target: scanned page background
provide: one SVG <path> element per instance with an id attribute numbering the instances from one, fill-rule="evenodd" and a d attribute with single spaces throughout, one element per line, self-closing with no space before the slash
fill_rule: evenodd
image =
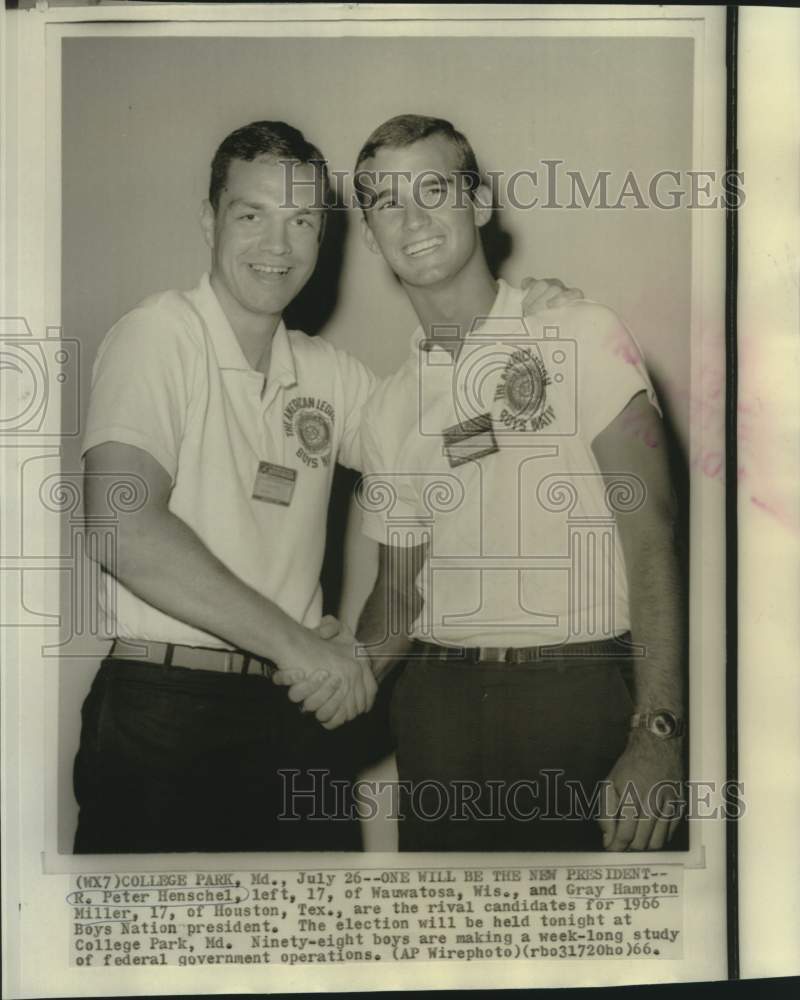
<path id="1" fill-rule="evenodd" d="M 800 257 L 800 192 L 797 136 L 800 132 L 800 12 L 749 7 L 741 11 L 739 85 L 739 166 L 745 173 L 748 201 L 740 220 L 739 267 L 739 464 L 744 473 L 739 486 L 740 536 L 740 773 L 749 810 L 740 825 L 739 885 L 742 974 L 747 977 L 793 975 L 800 973 L 800 872 L 798 868 L 797 832 L 800 821 L 800 729 L 798 725 L 800 624 L 800 305 L 797 282 Z"/>
<path id="2" fill-rule="evenodd" d="M 797 80 L 796 54 L 790 49 L 798 21 L 764 17 L 761 34 L 751 31 L 749 57 L 761 89 L 751 91 L 756 108 L 748 109 L 750 127 L 759 130 L 758 152 L 767 172 L 748 188 L 750 215 L 743 215 L 741 258 L 752 280 L 742 288 L 742 330 L 755 330 L 743 353 L 748 359 L 742 398 L 765 417 L 759 425 L 763 435 L 749 453 L 760 488 L 754 494 L 769 510 L 751 501 L 752 492 L 743 498 L 751 516 L 742 518 L 743 621 L 742 668 L 742 775 L 750 811 L 742 827 L 742 876 L 743 972 L 750 975 L 785 974 L 796 970 L 798 903 L 794 835 L 798 810 L 797 781 L 796 711 L 791 710 L 797 703 L 796 640 L 783 638 L 796 619 L 797 583 L 795 555 L 797 527 L 787 527 L 797 509 L 796 424 L 790 415 L 796 403 L 796 342 L 787 331 L 797 327 L 796 141 L 786 145 L 785 136 L 797 136 L 796 105 L 792 127 L 770 130 L 764 107 L 786 104 L 783 96 L 798 92 L 787 81 Z M 95 975 L 68 966 L 67 934 L 70 916 L 64 901 L 69 885 L 67 870 L 78 862 L 60 854 L 69 838 L 68 743 L 74 738 L 79 693 L 58 693 L 56 661 L 41 658 L 42 629 L 2 629 L 4 740 L 3 822 L 4 826 L 4 973 L 8 995 L 129 995 L 170 992 L 263 991 L 264 979 L 238 971 L 234 976 L 221 970 L 210 971 L 168 970 L 155 981 L 144 974 L 104 970 Z M 62 240 L 54 238 L 53 220 L 61 219 L 61 105 L 52 99 L 60 80 L 57 69 L 60 42 L 45 49 L 44 18 L 35 13 L 20 14 L 4 38 L 6 83 L 13 84 L 12 100 L 5 103 L 11 114 L 4 115 L 4 149 L 19 149 L 19 158 L 12 161 L 3 195 L 4 221 L 3 315 L 24 316 L 39 337 L 46 327 L 67 324 L 64 311 L 69 301 L 79 301 L 86 317 L 84 328 L 69 335 L 95 342 L 115 315 L 151 289 L 177 283 L 185 272 L 193 280 L 200 260 L 182 258 L 180 275 L 156 267 L 157 275 L 144 270 L 151 265 L 143 246 L 135 246 L 135 260 L 147 279 L 139 289 L 126 280 L 100 299 L 92 294 L 97 269 L 89 264 L 84 271 L 82 258 L 104 265 L 91 241 L 63 246 L 64 258 L 76 257 L 62 268 Z M 558 982 L 571 984 L 723 977 L 725 925 L 722 918 L 723 832 L 719 824 L 708 824 L 703 832 L 708 870 L 687 872 L 687 905 L 685 928 L 692 946 L 689 963 L 644 962 L 633 966 L 616 962 L 529 968 L 500 967 L 502 963 L 445 964 L 421 970 L 408 965 L 383 968 L 378 978 L 372 969 L 350 966 L 314 971 L 278 970 L 267 986 L 271 990 L 385 989 L 406 986 L 541 985 Z M 686 377 L 686 357 L 665 351 L 655 330 L 650 345 L 645 339 L 653 328 L 646 320 L 653 301 L 641 296 L 661 293 L 680 277 L 688 262 L 670 250 L 669 241 L 651 247 L 649 254 L 632 251 L 622 229 L 617 235 L 615 253 L 591 241 L 598 238 L 587 225 L 580 255 L 574 256 L 567 240 L 561 241 L 555 212 L 546 250 L 540 252 L 534 239 L 528 244 L 524 224 L 516 230 L 512 279 L 527 273 L 553 273 L 582 286 L 590 297 L 605 298 L 625 317 L 643 340 L 646 354 L 658 358 L 667 383 L 679 388 Z M 694 743 L 706 779 L 722 775 L 722 674 L 717 666 L 693 688 L 693 705 L 702 705 L 702 724 Z M 695 109 L 705 100 L 713 111 L 701 121 L 715 167 L 721 146 L 722 10 L 705 11 L 706 20 L 702 43 L 709 70 L 704 94 L 694 93 Z M 87 223 L 98 226 L 96 242 L 117 241 L 115 253 L 127 254 L 124 235 L 133 203 L 133 176 L 120 177 L 121 188 L 128 193 L 109 206 L 107 221 L 86 201 L 82 216 L 79 202 L 72 202 L 77 217 L 64 216 L 65 225 Z M 4 516 L 13 529 L 5 537 L 16 540 L 15 530 L 24 520 L 25 530 L 42 542 L 36 556 L 58 553 L 61 524 L 12 490 L 4 506 Z M 176 200 L 162 207 L 170 221 L 167 235 L 183 244 L 182 232 L 188 233 L 193 225 L 192 206 L 202 193 L 204 182 L 203 157 L 190 147 L 199 137 L 187 129 L 193 174 L 186 174 L 185 190 L 176 194 L 179 219 L 174 216 Z M 714 256 L 713 247 L 720 247 L 718 219 L 701 240 L 695 232 L 691 256 L 696 267 L 699 259 L 708 260 L 703 285 L 703 305 L 713 311 L 721 301 L 718 292 L 722 258 Z M 60 589 L 56 574 L 28 574 L 24 602 L 28 611 L 58 613 Z M 489 167 L 496 148 L 499 161 L 505 132 L 502 117 L 478 114 L 473 121 L 460 112 L 461 101 L 442 111 L 463 123 L 467 131 L 492 135 L 484 157 Z M 713 622 L 721 620 L 721 551 L 709 555 L 719 574 L 714 585 L 708 584 L 703 591 L 702 614 L 709 624 L 709 662 L 719 663 Z M 388 370 L 397 363 L 389 348 L 379 349 L 376 341 L 351 342 L 354 330 L 344 322 L 330 333 L 341 346 L 362 350 L 366 361 Z M 57 425 L 50 436 L 39 439 L 36 452 L 58 468 L 59 445 L 72 463 L 76 456 L 75 439 L 61 439 Z M 593 93 L 574 85 L 568 71 L 557 89 L 568 96 L 570 106 L 578 115 L 585 104 L 591 111 Z M 384 327 L 383 296 L 392 302 L 392 311 L 402 318 L 402 307 L 388 284 L 376 290 L 370 327 Z M 345 141 L 335 128 L 317 140 L 347 167 L 352 153 L 350 136 Z M 718 530 L 721 492 L 720 481 L 704 483 L 705 513 Z M 93 870 L 146 871 L 156 867 L 155 860 L 112 859 Z M 18 482 L 22 465 L 34 452 L 4 448 L 4 472 Z M 536 102 L 531 98 L 531 118 L 545 128 L 545 134 L 565 140 L 557 114 L 546 110 L 536 119 Z M 679 296 L 674 305 L 659 300 L 656 311 L 660 318 L 685 323 L 684 300 Z M 759 161 L 754 162 L 743 119 L 742 167 L 757 174 Z M 219 859 L 197 857 L 183 860 L 183 868 L 221 868 Z M 115 156 L 114 150 L 99 149 L 87 161 L 89 169 L 101 169 L 104 157 Z M 373 116 L 377 121 L 402 108 L 385 106 L 376 93 Z M 360 250 L 355 242 L 348 251 L 347 269 L 358 275 Z M 134 18 L 133 10 L 106 8 L 102 14 L 116 20 Z M 390 343 L 402 343 L 408 319 L 399 318 Z M 210 146 L 212 136 L 227 126 L 208 123 L 201 145 Z M 606 62 L 598 72 L 617 73 L 618 86 L 625 86 L 625 67 L 616 70 Z M 257 17 L 256 11 L 227 7 L 223 16 Z M 399 865 L 397 856 L 373 855 L 370 864 Z M 667 8 L 667 13 L 675 15 L 674 33 L 681 34 L 680 15 L 687 17 L 686 9 Z M 370 553 L 359 551 L 361 575 L 367 577 L 370 570 Z M 333 35 L 350 33 L 354 28 L 328 23 L 324 29 Z M 156 196 L 156 184 L 139 189 L 138 196 L 148 201 Z M 474 93 L 464 108 L 471 116 L 473 106 L 481 111 L 480 94 Z M 238 861 L 243 869 L 265 866 L 263 858 Z M 574 8 L 549 8 L 550 15 L 575 16 Z M 61 287 L 60 274 L 81 278 L 79 284 Z M 87 680 L 93 668 L 77 658 L 77 668 Z M 652 54 L 663 49 L 649 39 L 642 43 Z M 124 37 L 146 28 L 133 24 L 122 30 Z M 710 346 L 710 356 L 719 367 L 718 342 Z M 676 406 L 676 422 L 685 437 L 686 424 Z M 646 35 L 653 27 L 642 24 L 630 30 Z M 772 216 L 765 222 L 767 196 L 772 197 Z M 514 107 L 527 93 L 512 90 Z M 715 333 L 719 333 L 719 313 L 711 311 Z M 747 254 L 758 252 L 757 260 L 766 262 L 763 271 Z M 86 102 L 98 104 L 98 96 L 87 89 Z M 161 858 L 156 864 L 164 871 L 170 867 L 170 859 Z M 569 33 L 567 22 L 560 22 L 554 33 Z M 181 87 L 181 74 L 176 67 L 172 84 Z M 765 329 L 771 346 L 764 350 L 761 330 Z M 203 8 L 203 19 L 214 17 L 214 8 Z M 594 134 L 594 143 L 606 141 L 602 130 Z M 639 8 L 641 18 L 654 16 L 654 11 Z M 674 38 L 674 52 L 679 51 L 685 39 Z M 186 18 L 186 10 L 175 9 L 173 17 Z M 620 18 L 620 8 L 611 8 L 607 15 Z M 349 292 L 345 291 L 340 307 L 347 309 Z M 429 23 L 424 30 L 434 35 L 439 29 Z M 777 254 L 774 232 L 782 232 Z M 152 136 L 145 128 L 141 141 L 149 142 Z M 108 274 L 99 284 L 108 292 Z M 111 69 L 126 72 L 124 61 Z M 499 7 L 492 7 L 490 16 L 499 17 Z M 113 270 L 113 254 L 108 255 L 107 266 Z M 751 480 L 744 479 L 742 489 L 746 493 Z M 233 115 L 237 124 L 241 116 L 238 107 Z M 783 50 L 776 45 L 777 38 L 785 41 Z M 6 615 L 4 623 L 15 622 L 13 616 Z M 654 251 L 666 251 L 654 260 Z M 744 34 L 748 16 L 741 21 Z M 613 106 L 603 112 L 613 116 Z M 424 16 L 434 17 L 429 7 Z M 397 85 L 412 82 L 404 78 Z"/>

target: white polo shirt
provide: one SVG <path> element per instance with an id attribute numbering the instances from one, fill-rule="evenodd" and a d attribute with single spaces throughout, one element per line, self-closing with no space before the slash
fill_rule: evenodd
<path id="1" fill-rule="evenodd" d="M 376 383 L 375 377 L 356 359 L 323 340 L 279 326 L 274 336 L 268 377 L 250 367 L 205 274 L 197 288 L 189 292 L 167 291 L 148 298 L 114 325 L 102 343 L 94 365 L 90 403 L 82 451 L 111 440 L 135 446 L 150 453 L 173 478 L 169 510 L 190 526 L 215 556 L 238 577 L 305 626 L 315 627 L 321 616 L 320 572 L 323 559 L 327 510 L 335 462 L 361 469 L 359 428 L 361 408 Z M 115 607 L 102 608 L 113 633 L 119 636 L 225 648 L 222 641 L 171 617 L 143 601 L 117 581 Z M 296 477 L 290 504 L 254 498 L 257 476 L 261 472 L 257 493 L 286 501 L 288 479 L 272 478 L 261 462 L 294 470 Z"/>
<path id="2" fill-rule="evenodd" d="M 596 640 L 623 633 L 630 627 L 624 559 L 605 484 L 590 444 L 640 390 L 657 406 L 638 346 L 615 313 L 588 300 L 522 320 L 522 292 L 500 281 L 496 302 L 486 322 L 468 335 L 455 362 L 442 347 L 424 342 L 421 328 L 414 333 L 409 361 L 379 387 L 362 412 L 362 449 L 367 487 L 361 495 L 364 533 L 380 542 L 403 546 L 429 539 L 429 558 L 417 582 L 425 605 L 412 633 L 425 641 L 458 646 L 527 646 Z M 622 474 L 616 498 L 634 504 L 639 485 Z"/>

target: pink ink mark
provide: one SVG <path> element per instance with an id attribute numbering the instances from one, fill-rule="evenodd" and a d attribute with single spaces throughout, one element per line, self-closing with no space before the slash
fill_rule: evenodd
<path id="1" fill-rule="evenodd" d="M 641 440 L 647 447 L 652 448 L 658 447 L 659 442 L 650 426 L 648 426 L 648 419 L 645 415 L 626 410 L 624 412 L 623 423 L 625 427 L 633 436 Z"/>
<path id="2" fill-rule="evenodd" d="M 739 386 L 736 419 L 738 462 L 736 477 L 738 483 L 746 482 L 760 494 L 748 497 L 753 506 L 776 520 L 793 535 L 800 536 L 800 515 L 792 483 L 784 474 L 785 461 L 781 452 L 786 438 L 777 430 L 785 424 L 776 403 L 759 392 L 756 379 L 760 358 L 760 347 L 755 337 L 740 337 L 738 354 Z M 695 445 L 689 457 L 691 471 L 722 485 L 725 480 L 726 381 L 725 368 L 726 346 L 722 335 L 706 334 L 703 338 L 704 348 L 701 369 L 694 372 L 694 387 L 686 380 L 665 386 L 666 394 L 672 401 L 686 408 Z M 605 342 L 608 349 L 628 363 L 639 364 L 641 359 L 634 354 L 635 346 L 623 330 L 614 330 Z M 628 425 L 630 432 L 650 444 L 652 438 L 633 416 Z"/>
<path id="3" fill-rule="evenodd" d="M 753 504 L 762 509 L 776 516 L 778 512 L 776 511 L 763 501 L 756 497 L 751 495 L 750 499 Z"/>
<path id="4" fill-rule="evenodd" d="M 755 496 L 751 496 L 750 500 L 752 504 L 774 518 L 788 531 L 795 535 L 800 534 L 800 527 L 795 518 L 785 512 L 777 507 L 769 504 Z"/>
<path id="5" fill-rule="evenodd" d="M 620 357 L 625 363 L 635 366 L 640 366 L 643 359 L 635 344 L 628 333 L 623 329 L 617 328 L 610 334 L 606 343 L 616 357 Z"/>
<path id="6" fill-rule="evenodd" d="M 702 462 L 702 468 L 703 472 L 708 478 L 717 479 L 721 477 L 723 466 L 723 456 L 718 452 L 710 452 L 705 455 Z"/>
<path id="7" fill-rule="evenodd" d="M 641 361 L 640 357 L 632 348 L 629 344 L 620 344 L 616 352 L 627 364 L 636 365 Z"/>

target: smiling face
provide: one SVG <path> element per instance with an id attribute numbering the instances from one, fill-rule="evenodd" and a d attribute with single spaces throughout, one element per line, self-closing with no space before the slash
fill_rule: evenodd
<path id="1" fill-rule="evenodd" d="M 360 164 L 359 169 L 366 171 L 374 178 L 375 197 L 362 222 L 364 239 L 371 250 L 382 255 L 404 286 L 433 288 L 447 284 L 474 266 L 483 266 L 478 229 L 488 221 L 491 213 L 485 191 L 479 188 L 474 202 L 459 187 L 456 179 L 459 163 L 458 151 L 445 136 L 434 134 L 402 148 L 385 146 L 378 149 L 373 157 Z"/>
<path id="2" fill-rule="evenodd" d="M 235 332 L 249 331 L 269 323 L 277 324 L 283 311 L 299 292 L 313 272 L 317 259 L 323 223 L 323 211 L 316 200 L 315 189 L 316 169 L 310 164 L 282 163 L 272 158 L 260 158 L 252 161 L 231 160 L 216 213 L 208 201 L 204 206 L 202 223 L 206 240 L 212 251 L 211 284 Z"/>

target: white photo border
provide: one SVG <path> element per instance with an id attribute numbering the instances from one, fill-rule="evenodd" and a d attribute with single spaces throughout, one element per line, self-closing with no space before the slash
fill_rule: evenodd
<path id="1" fill-rule="evenodd" d="M 5 127 L 7 139 L 15 133 L 16 161 L 11 167 L 8 192 L 16 194 L 17 211 L 3 232 L 6 267 L 2 278 L 6 315 L 25 317 L 34 338 L 59 325 L 61 258 L 60 151 L 61 147 L 60 42 L 69 37 L 230 36 L 283 35 L 443 35 L 592 34 L 680 36 L 695 39 L 694 168 L 724 170 L 724 11 L 717 8 L 583 8 L 565 7 L 472 6 L 457 10 L 452 7 L 330 5 L 253 6 L 55 8 L 17 13 L 12 34 L 16 63 L 8 68 L 25 100 Z M 2 628 L 6 748 L 18 748 L 18 769 L 5 773 L 6 850 L 19 860 L 5 887 L 5 899 L 21 897 L 33 913 L 48 914 L 49 938 L 66 941 L 68 917 L 56 912 L 55 898 L 62 901 L 69 874 L 97 871 L 255 870 L 266 865 L 263 855 L 76 857 L 57 854 L 55 836 L 58 691 L 40 651 L 53 630 Z M 691 671 L 690 698 L 692 713 L 690 775 L 723 781 L 725 774 L 724 594 L 720 583 L 724 545 L 723 494 L 719 484 L 694 476 L 691 486 L 691 584 L 693 619 L 690 662 L 710 664 L 713 669 Z M 684 864 L 687 874 L 686 942 L 692 953 L 674 964 L 641 961 L 631 972 L 616 962 L 586 963 L 578 969 L 537 964 L 537 985 L 662 981 L 725 976 L 725 848 L 723 823 L 694 823 L 691 852 L 659 854 L 659 862 Z M 696 212 L 692 229 L 692 379 L 698 378 L 707 353 L 723 340 L 724 214 Z M 96 982 L 75 968 L 57 963 L 42 942 L 12 919 L 7 926 L 19 946 L 26 991 L 57 989 L 61 995 L 166 992 L 163 977 L 151 992 L 145 983 L 97 975 Z M 529 986 L 529 973 L 485 962 L 433 969 L 428 965 L 396 967 L 380 988 L 470 985 Z M 350 967 L 275 971 L 275 990 L 375 989 L 372 970 Z M 58 458 L 58 433 L 33 445 L 15 442 L 2 448 L 5 481 L 18 481 L 23 461 L 35 457 Z M 170 970 L 169 984 L 183 993 L 230 985 L 230 972 Z M 269 869 L 356 867 L 351 856 L 270 856 Z M 43 561 L 60 548 L 61 518 L 37 506 L 36 520 L 26 522 L 43 542 Z M 369 854 L 362 867 L 454 866 L 457 857 L 413 856 Z M 37 607 L 60 609 L 58 574 L 43 573 L 31 590 Z M 238 992 L 261 989 L 256 972 L 239 970 Z M 5 512 L 7 532 L 22 524 L 13 497 Z M 719 342 L 708 338 L 708 317 L 719 320 Z M 705 558 L 711 525 L 719 526 L 710 560 Z M 575 857 L 547 855 L 548 864 L 575 862 Z M 50 404 L 58 412 L 60 403 L 57 392 Z M 719 921 L 724 930 L 715 936 L 711 929 Z M 625 856 L 606 855 L 607 861 L 625 860 Z"/>

